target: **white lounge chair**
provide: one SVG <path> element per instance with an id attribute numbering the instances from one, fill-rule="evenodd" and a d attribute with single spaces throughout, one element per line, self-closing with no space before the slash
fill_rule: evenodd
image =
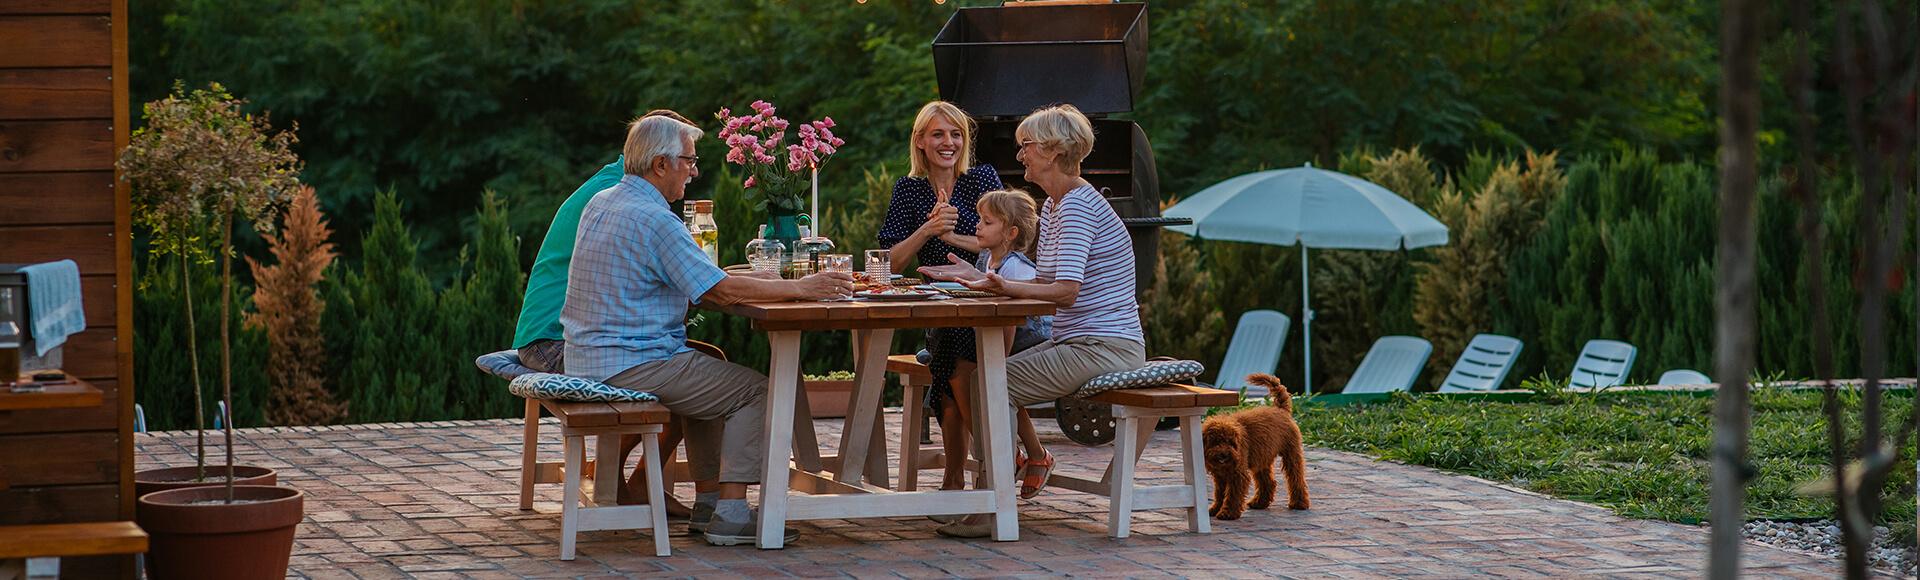
<path id="1" fill-rule="evenodd" d="M 1677 369 L 1667 371 L 1660 376 L 1657 385 L 1701 385 L 1712 384 L 1711 379 L 1705 374 L 1688 369 Z"/>
<path id="2" fill-rule="evenodd" d="M 1522 341 L 1515 338 L 1492 334 L 1479 334 L 1471 340 L 1443 381 L 1438 392 L 1464 392 L 1497 390 L 1507 376 L 1524 345 Z"/>
<path id="3" fill-rule="evenodd" d="M 1385 336 L 1376 340 L 1341 392 L 1345 394 L 1382 393 L 1409 390 L 1432 352 L 1432 344 L 1423 338 L 1408 336 Z"/>
<path id="4" fill-rule="evenodd" d="M 1627 343 L 1609 340 L 1590 340 L 1585 345 L 1575 363 L 1570 378 L 1570 387 L 1595 388 L 1619 385 L 1625 383 L 1637 353 L 1637 348 Z"/>
<path id="5" fill-rule="evenodd" d="M 1274 310 L 1250 310 L 1240 317 L 1234 334 L 1215 381 L 1215 388 L 1233 391 L 1244 391 L 1247 397 L 1262 398 L 1268 394 L 1264 387 L 1245 384 L 1245 376 L 1251 373 L 1274 373 L 1290 326 L 1290 318 Z"/>

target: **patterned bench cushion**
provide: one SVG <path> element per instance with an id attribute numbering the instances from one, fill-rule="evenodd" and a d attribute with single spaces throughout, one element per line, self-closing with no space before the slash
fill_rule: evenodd
<path id="1" fill-rule="evenodd" d="M 659 400 L 654 394 L 614 387 L 595 381 L 560 374 L 532 372 L 513 378 L 508 390 L 515 395 L 531 399 L 546 399 L 583 402 L 653 402 Z"/>
<path id="2" fill-rule="evenodd" d="M 1204 371 L 1204 366 L 1196 361 L 1184 360 L 1173 360 L 1169 361 L 1148 361 L 1143 368 L 1101 375 L 1090 380 L 1071 396 L 1078 398 L 1088 398 L 1109 390 L 1118 389 L 1148 387 L 1190 381 Z"/>
<path id="3" fill-rule="evenodd" d="M 480 369 L 510 381 L 520 376 L 536 372 L 522 364 L 516 350 L 504 350 L 486 354 L 476 358 L 475 363 Z"/>

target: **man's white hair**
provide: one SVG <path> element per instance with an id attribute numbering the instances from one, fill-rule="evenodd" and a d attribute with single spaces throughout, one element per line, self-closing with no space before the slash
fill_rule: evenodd
<path id="1" fill-rule="evenodd" d="M 633 121 L 630 125 L 628 137 L 623 148 L 625 173 L 642 176 L 648 175 L 653 166 L 653 160 L 660 156 L 675 157 L 693 153 L 688 142 L 697 140 L 705 133 L 701 128 L 663 116 L 648 116 Z"/>

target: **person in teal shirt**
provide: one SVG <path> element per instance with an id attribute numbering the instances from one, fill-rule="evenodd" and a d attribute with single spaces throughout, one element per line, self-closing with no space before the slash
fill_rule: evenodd
<path id="1" fill-rule="evenodd" d="M 583 210 L 596 194 L 617 184 L 623 176 L 624 156 L 620 156 L 597 172 L 568 197 L 559 208 L 541 245 L 530 273 L 513 343 L 524 365 L 538 372 L 564 373 L 563 327 L 559 317 L 566 298 L 568 286 L 568 272 L 572 259 L 577 231 Z"/>
<path id="2" fill-rule="evenodd" d="M 539 372 L 565 374 L 563 327 L 560 318 L 568 288 L 568 273 L 572 260 L 580 220 L 585 207 L 597 194 L 618 184 L 625 174 L 623 154 L 598 171 L 566 199 L 558 210 L 543 240 L 530 273 L 513 343 L 524 366 Z M 619 491 L 618 504 L 635 504 L 645 497 L 645 472 L 636 469 L 631 478 Z M 683 436 L 684 426 L 677 416 L 662 437 L 661 447 L 664 461 L 670 462 Z M 671 495 L 670 480 L 664 484 L 668 487 L 667 510 L 671 515 L 684 517 L 691 513 L 689 508 Z M 639 437 L 622 437 L 622 466 L 639 441 Z M 688 124 L 692 123 L 676 113 L 666 110 L 654 110 L 643 116 L 666 116 Z"/>
<path id="3" fill-rule="evenodd" d="M 565 374 L 563 328 L 559 318 L 568 291 L 568 272 L 572 259 L 578 227 L 584 208 L 595 195 L 618 184 L 624 175 L 624 156 L 619 156 L 611 163 L 603 167 L 566 199 L 559 208 L 541 245 L 529 276 L 513 342 L 523 365 L 538 372 Z M 690 121 L 670 110 L 654 110 L 642 116 L 666 116 L 690 125 Z"/>

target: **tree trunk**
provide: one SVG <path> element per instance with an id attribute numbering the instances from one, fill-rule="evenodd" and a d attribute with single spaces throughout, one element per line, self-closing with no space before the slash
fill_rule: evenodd
<path id="1" fill-rule="evenodd" d="M 191 260 L 184 252 L 179 257 L 182 276 L 182 288 L 185 307 L 187 332 L 189 336 L 186 349 L 190 362 L 190 373 L 193 390 L 195 427 L 197 435 L 196 448 L 196 481 L 205 481 L 205 462 L 204 403 L 201 389 L 200 372 L 197 356 L 197 339 L 191 294 L 191 283 L 188 264 Z"/>
<path id="2" fill-rule="evenodd" d="M 229 476 L 226 480 L 226 503 L 233 503 L 234 497 L 232 470 L 234 465 L 233 436 L 234 422 L 231 381 L 232 376 L 230 331 L 231 273 L 231 226 L 233 209 L 230 202 L 222 217 L 221 232 L 222 242 L 220 248 L 222 264 L 221 305 L 220 321 L 222 354 L 223 411 L 226 454 L 226 464 Z"/>
<path id="3" fill-rule="evenodd" d="M 1751 371 L 1754 340 L 1754 236 L 1759 74 L 1759 15 L 1761 4 L 1756 0 L 1727 0 L 1722 4 L 1721 161 L 1721 199 L 1716 304 L 1716 375 L 1721 379 L 1715 405 L 1715 435 L 1712 454 L 1713 477 L 1710 507 L 1711 536 L 1707 577 L 1730 580 L 1739 576 L 1739 558 L 1744 520 L 1743 506 L 1750 407 L 1747 379 Z"/>

